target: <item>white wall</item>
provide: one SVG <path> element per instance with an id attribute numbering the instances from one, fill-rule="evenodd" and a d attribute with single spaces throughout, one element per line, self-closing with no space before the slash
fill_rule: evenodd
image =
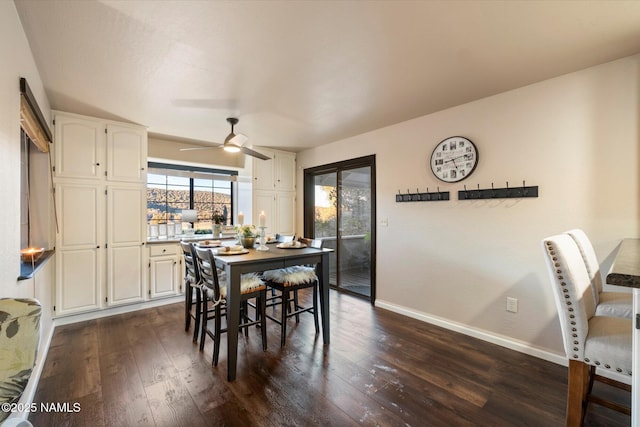
<path id="1" fill-rule="evenodd" d="M 17 281 L 20 270 L 20 142 L 20 120 L 19 108 L 20 102 L 19 77 L 25 77 L 48 123 L 50 118 L 50 107 L 43 88 L 42 83 L 19 19 L 14 3 L 9 1 L 0 1 L 0 55 L 3 59 L 0 69 L 0 184 L 0 198 L 3 202 L 0 212 L 0 297 L 34 297 L 33 287 Z"/>
<path id="2" fill-rule="evenodd" d="M 448 321 L 531 346 L 544 352 L 563 354 L 559 325 L 543 259 L 540 241 L 543 237 L 576 227 L 583 228 L 591 237 L 600 260 L 608 268 L 616 245 L 625 237 L 638 237 L 639 220 L 638 71 L 640 56 L 634 56 L 549 80 L 303 152 L 298 154 L 298 188 L 302 188 L 302 169 L 370 154 L 376 154 L 378 235 L 377 248 L 377 302 Z M 438 181 L 429 170 L 428 162 L 435 144 L 454 134 L 468 137 L 478 146 L 480 163 L 471 178 L 457 184 L 446 184 Z M 539 185 L 540 198 L 472 201 L 457 201 L 457 193 L 463 186 L 489 188 L 492 182 L 498 187 L 521 185 L 524 179 L 527 185 Z M 451 192 L 451 202 L 395 203 L 395 193 L 416 189 L 433 191 L 437 188 Z M 519 298 L 519 313 L 505 312 L 506 296 Z M 302 197 L 298 197 L 298 232 L 302 232 Z M 388 228 L 378 225 L 388 218 Z"/>

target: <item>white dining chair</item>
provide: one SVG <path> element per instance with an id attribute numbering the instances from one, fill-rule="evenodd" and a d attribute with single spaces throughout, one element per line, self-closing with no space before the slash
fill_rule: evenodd
<path id="1" fill-rule="evenodd" d="M 632 323 L 630 319 L 597 315 L 595 301 L 591 288 L 591 281 L 577 244 L 569 234 L 560 234 L 543 239 L 544 256 L 552 287 L 562 333 L 565 352 L 569 365 L 566 422 L 566 426 L 578 426 L 582 425 L 588 402 L 592 402 L 630 415 L 631 409 L 591 394 L 594 381 L 600 381 L 628 391 L 632 390 L 628 385 L 596 374 L 596 368 L 624 375 L 632 376 Z"/>
<path id="2" fill-rule="evenodd" d="M 632 302 L 633 298 L 632 293 L 609 291 L 604 291 L 603 286 L 599 263 L 594 249 L 590 240 L 584 231 L 580 229 L 574 229 L 566 232 L 576 243 L 586 267 L 591 284 L 591 288 L 596 302 L 596 315 L 628 318 L 631 319 L 633 315 L 633 309 Z"/>

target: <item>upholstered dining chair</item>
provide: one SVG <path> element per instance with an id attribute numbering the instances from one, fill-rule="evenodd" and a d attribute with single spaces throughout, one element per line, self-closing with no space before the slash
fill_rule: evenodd
<path id="1" fill-rule="evenodd" d="M 292 266 L 283 269 L 271 270 L 263 272 L 262 276 L 268 287 L 280 291 L 281 295 L 281 310 L 279 319 L 269 315 L 266 316 L 281 325 L 281 347 L 285 347 L 287 330 L 287 319 L 294 316 L 299 324 L 299 314 L 306 312 L 313 314 L 316 334 L 319 334 L 318 307 L 318 277 L 316 273 L 316 266 Z M 306 288 L 312 288 L 313 296 L 313 302 L 311 306 L 304 307 L 299 305 L 297 291 Z M 299 239 L 311 247 L 321 249 L 323 244 L 323 240 Z M 291 296 L 293 296 L 293 308 L 290 307 Z"/>
<path id="2" fill-rule="evenodd" d="M 192 318 L 194 319 L 194 325 L 193 342 L 197 342 L 199 332 L 200 320 L 200 313 L 202 297 L 200 289 L 200 274 L 195 257 L 195 248 L 193 243 L 189 242 L 180 241 L 180 245 L 183 252 L 183 256 L 185 267 L 185 275 L 184 279 L 185 289 L 185 332 L 189 330 Z"/>
<path id="3" fill-rule="evenodd" d="M 591 286 L 596 303 L 596 315 L 600 315 L 616 317 L 632 318 L 633 312 L 632 302 L 633 298 L 631 293 L 608 291 L 603 291 L 603 286 L 599 263 L 594 249 L 590 240 L 584 231 L 579 229 L 574 229 L 566 232 L 566 234 L 570 235 L 576 243 L 579 249 L 584 262 L 591 282 Z"/>
<path id="4" fill-rule="evenodd" d="M 592 402 L 630 415 L 630 409 L 590 394 L 595 380 L 630 391 L 630 386 L 596 374 L 596 368 L 631 376 L 632 360 L 632 323 L 630 319 L 597 315 L 595 302 L 591 289 L 591 281 L 579 249 L 572 237 L 567 234 L 560 234 L 543 239 L 543 250 L 560 322 L 566 356 L 568 360 L 568 390 L 566 420 L 566 426 L 578 426 L 582 425 L 588 402 Z"/>
<path id="5" fill-rule="evenodd" d="M 213 254 L 210 249 L 204 249 L 196 247 L 196 260 L 200 272 L 202 296 L 201 319 L 201 332 L 200 351 L 204 349 L 205 340 L 207 335 L 213 339 L 214 345 L 212 364 L 217 367 L 219 356 L 221 334 L 227 332 L 226 328 L 222 328 L 222 321 L 227 312 L 227 288 L 226 281 L 220 280 L 215 263 Z M 267 351 L 267 340 L 265 306 L 266 296 L 266 286 L 258 274 L 248 273 L 241 276 L 240 302 L 241 306 L 240 316 L 239 331 L 245 330 L 245 335 L 248 335 L 249 326 L 260 325 L 263 350 Z M 256 298 L 256 311 L 255 320 L 249 317 L 247 300 Z M 208 320 L 214 320 L 213 330 L 208 327 Z"/>

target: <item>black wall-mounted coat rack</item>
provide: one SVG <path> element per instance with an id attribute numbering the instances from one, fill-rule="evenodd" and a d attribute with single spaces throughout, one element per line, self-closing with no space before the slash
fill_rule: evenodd
<path id="1" fill-rule="evenodd" d="M 538 186 L 526 186 L 523 180 L 523 185 L 518 187 L 509 187 L 508 181 L 505 188 L 494 188 L 493 183 L 491 188 L 483 189 L 478 188 L 474 190 L 467 190 L 466 186 L 461 190 L 458 191 L 458 200 L 465 200 L 489 199 L 508 198 L 538 198 Z"/>
<path id="2" fill-rule="evenodd" d="M 450 194 L 448 191 L 444 192 L 439 191 L 433 192 L 429 192 L 427 187 L 427 192 L 420 193 L 418 189 L 416 189 L 416 193 L 411 193 L 408 189 L 406 194 L 401 194 L 400 190 L 396 196 L 396 202 L 410 202 L 433 201 L 441 201 L 450 200 Z"/>

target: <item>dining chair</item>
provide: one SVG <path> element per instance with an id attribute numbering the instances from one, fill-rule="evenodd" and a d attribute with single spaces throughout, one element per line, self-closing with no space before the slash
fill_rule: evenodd
<path id="1" fill-rule="evenodd" d="M 599 381 L 628 391 L 632 388 L 628 385 L 596 374 L 596 368 L 621 374 L 631 376 L 632 362 L 632 320 L 624 318 L 596 315 L 596 306 L 591 289 L 591 281 L 580 251 L 572 237 L 567 234 L 559 234 L 542 240 L 545 261 L 551 283 L 562 333 L 564 346 L 569 368 L 566 420 L 566 426 L 581 426 L 588 403 L 592 402 L 630 415 L 630 408 L 618 404 L 593 395 L 592 390 L 594 381 Z"/>
<path id="2" fill-rule="evenodd" d="M 631 319 L 633 315 L 632 294 L 624 292 L 604 291 L 603 286 L 599 263 L 594 249 L 590 240 L 584 231 L 580 229 L 574 229 L 566 232 L 576 243 L 583 259 L 591 282 L 591 287 L 596 303 L 596 315 L 600 315 L 627 318 Z"/>
<path id="3" fill-rule="evenodd" d="M 195 247 L 196 259 L 200 273 L 203 294 L 201 312 L 201 332 L 200 351 L 204 349 L 205 340 L 207 335 L 213 339 L 214 343 L 212 364 L 216 367 L 218 363 L 221 334 L 227 332 L 227 328 L 222 328 L 222 320 L 226 317 L 227 309 L 227 283 L 219 278 L 212 250 Z M 266 288 L 265 284 L 258 274 L 253 273 L 241 274 L 240 297 L 240 316 L 239 331 L 244 330 L 247 337 L 249 326 L 260 325 L 263 350 L 267 351 L 267 338 L 265 309 L 266 293 Z M 249 317 L 247 300 L 256 298 L 256 311 L 255 320 Z M 214 320 L 213 331 L 208 327 L 208 320 Z"/>
<path id="4" fill-rule="evenodd" d="M 293 266 L 275 270 L 271 270 L 263 272 L 262 276 L 268 287 L 280 291 L 281 304 L 280 317 L 279 319 L 269 315 L 266 316 L 281 325 L 281 347 L 285 347 L 287 330 L 287 318 L 294 317 L 299 324 L 299 314 L 306 312 L 313 314 L 316 334 L 319 334 L 318 307 L 318 278 L 315 265 L 309 265 L 307 266 Z M 297 292 L 302 289 L 311 288 L 313 293 L 313 301 L 311 306 L 304 307 L 299 305 Z M 322 249 L 323 241 L 319 239 L 299 239 L 313 248 Z M 290 307 L 290 302 L 293 302 L 293 307 Z M 290 298 L 293 292 L 293 299 Z"/>
<path id="5" fill-rule="evenodd" d="M 270 292 L 270 296 L 267 300 L 267 307 L 274 307 L 281 304 L 281 297 L 276 295 L 275 289 L 271 287 Z M 278 244 L 283 243 L 287 243 L 295 241 L 295 235 L 283 235 L 276 233 L 275 240 Z"/>
<path id="6" fill-rule="evenodd" d="M 195 257 L 195 249 L 194 244 L 190 242 L 180 241 L 180 245 L 182 250 L 185 268 L 185 275 L 184 279 L 185 289 L 185 332 L 189 330 L 192 317 L 194 320 L 194 325 L 193 342 L 197 342 L 199 332 L 200 320 L 200 313 L 202 296 L 200 288 L 200 281 L 201 281 L 199 269 Z"/>

